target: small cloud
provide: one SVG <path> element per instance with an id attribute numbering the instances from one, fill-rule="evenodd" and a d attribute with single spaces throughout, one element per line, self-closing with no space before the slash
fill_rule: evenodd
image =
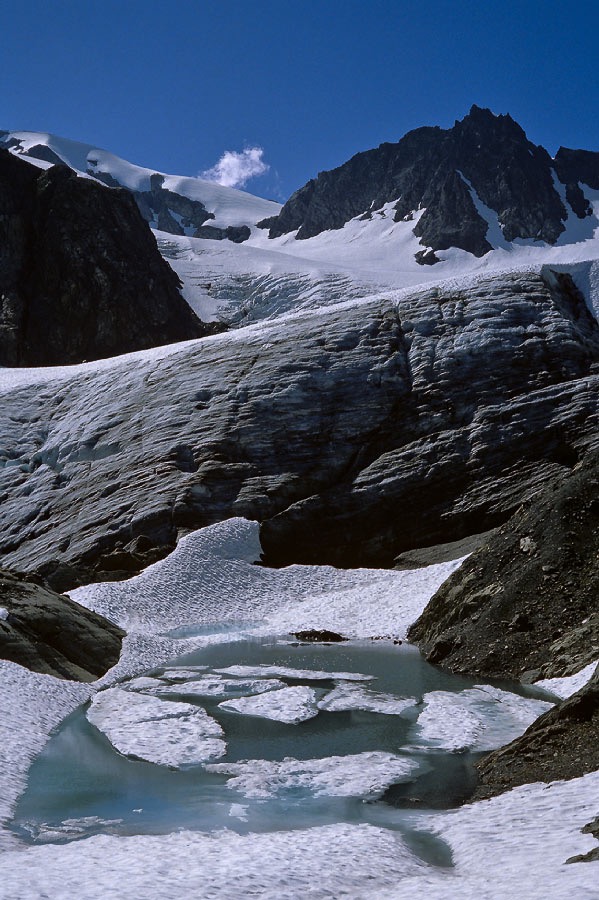
<path id="1" fill-rule="evenodd" d="M 239 188 L 244 186 L 251 179 L 267 172 L 270 167 L 263 160 L 264 149 L 259 147 L 249 147 L 240 152 L 229 150 L 225 151 L 213 167 L 201 173 L 200 177 L 224 186 Z"/>

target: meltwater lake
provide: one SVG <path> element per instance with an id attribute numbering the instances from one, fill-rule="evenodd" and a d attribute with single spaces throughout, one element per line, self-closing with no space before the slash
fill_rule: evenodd
<path id="1" fill-rule="evenodd" d="M 288 830 L 341 822 L 365 822 L 400 831 L 417 854 L 433 865 L 452 865 L 448 847 L 423 827 L 426 810 L 454 807 L 468 796 L 475 779 L 473 764 L 482 751 L 509 741 L 547 706 L 519 685 L 476 686 L 473 680 L 450 675 L 428 664 L 414 647 L 385 640 L 321 644 L 303 643 L 284 637 L 238 639 L 210 645 L 97 694 L 93 702 L 75 711 L 62 723 L 33 764 L 13 819 L 13 829 L 28 843 L 66 842 L 93 834 L 163 834 L 182 829 L 211 832 L 225 828 L 239 833 Z M 199 727 L 203 737 L 195 745 L 193 737 Z M 190 741 L 187 722 L 196 728 Z"/>

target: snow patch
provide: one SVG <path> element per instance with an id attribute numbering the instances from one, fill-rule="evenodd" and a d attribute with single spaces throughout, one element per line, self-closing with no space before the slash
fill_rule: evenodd
<path id="1" fill-rule="evenodd" d="M 563 699 L 567 699 L 585 686 L 594 674 L 595 670 L 599 664 L 599 660 L 589 664 L 577 673 L 569 676 L 539 680 L 535 685 Z"/>

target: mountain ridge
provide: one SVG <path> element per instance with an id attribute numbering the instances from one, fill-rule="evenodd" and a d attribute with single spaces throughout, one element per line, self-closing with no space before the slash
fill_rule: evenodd
<path id="1" fill-rule="evenodd" d="M 531 240 L 554 244 L 563 232 L 568 215 L 566 201 L 574 215 L 582 219 L 592 214 L 592 204 L 579 185 L 580 180 L 595 190 L 599 187 L 599 153 L 560 148 L 553 161 L 546 149 L 529 142 L 523 129 L 508 115 L 495 116 L 490 110 L 474 106 L 465 118 L 456 122 L 450 130 L 428 125 L 409 132 L 397 143 L 382 143 L 378 148 L 360 152 L 336 169 L 321 173 L 289 197 L 279 215 L 262 221 L 259 226 L 268 229 L 270 239 L 295 231 L 298 240 L 313 237 L 328 229 L 338 229 L 355 216 L 367 217 L 386 203 L 395 202 L 394 222 L 410 220 L 418 209 L 426 210 L 413 229 L 423 248 L 421 263 L 437 261 L 430 253 L 456 247 L 480 257 L 494 248 L 487 238 L 488 223 L 477 207 L 477 200 L 497 214 L 506 241 Z M 563 189 L 563 198 L 555 183 L 555 179 Z"/>

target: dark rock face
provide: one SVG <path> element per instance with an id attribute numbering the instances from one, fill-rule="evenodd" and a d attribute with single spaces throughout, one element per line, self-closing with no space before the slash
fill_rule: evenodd
<path id="1" fill-rule="evenodd" d="M 580 777 L 599 768 L 599 666 L 591 681 L 579 692 L 547 712 L 534 722 L 520 738 L 484 757 L 477 765 L 479 780 L 473 799 L 485 799 L 526 783 L 555 781 Z"/>
<path id="2" fill-rule="evenodd" d="M 164 177 L 157 172 L 150 177 L 150 191 L 131 191 L 141 213 L 147 223 L 154 224 L 161 231 L 172 234 L 182 235 L 186 233 L 186 229 L 193 229 L 192 237 L 216 240 L 229 240 L 235 243 L 242 243 L 250 237 L 251 232 L 249 226 L 230 226 L 223 228 L 204 224 L 208 221 L 215 218 L 214 214 L 206 209 L 203 203 L 186 197 L 163 187 Z M 88 174 L 110 186 L 115 187 L 120 186 L 117 180 L 109 174 L 90 168 Z M 33 155 L 30 149 L 27 155 Z"/>
<path id="3" fill-rule="evenodd" d="M 241 340 L 224 334 L 163 359 L 127 366 L 4 394 L 0 406 L 0 549 L 8 565 L 24 571 L 39 571 L 60 589 L 139 568 L 151 553 L 166 555 L 183 529 L 199 528 L 237 514 L 262 521 L 261 534 L 267 564 L 326 563 L 344 566 L 392 566 L 398 553 L 476 535 L 500 524 L 553 476 L 567 473 L 598 439 L 599 329 L 568 276 L 557 276 L 548 269 L 543 276 L 510 273 L 451 290 L 434 288 L 403 298 L 399 306 L 386 299 L 269 323 Z"/>
<path id="4" fill-rule="evenodd" d="M 497 213 L 505 239 L 528 238 L 554 243 L 563 231 L 567 212 L 553 182 L 553 172 L 567 187 L 567 198 L 580 218 L 589 214 L 590 204 L 577 182 L 599 187 L 599 153 L 561 149 L 553 162 L 544 148 L 531 144 L 521 127 L 508 116 L 494 116 L 490 111 L 473 106 L 468 116 L 446 131 L 437 127 L 423 127 L 410 132 L 396 144 L 384 143 L 376 149 L 358 154 L 337 169 L 321 173 L 292 195 L 278 216 L 261 222 L 272 238 L 298 229 L 297 239 L 309 238 L 324 230 L 341 228 L 350 219 L 395 200 L 395 221 L 410 218 L 417 209 L 427 209 L 413 229 L 422 244 L 436 251 L 457 247 L 481 256 L 492 248 L 486 238 L 487 223 L 476 208 L 470 189 L 470 185 L 482 203 Z M 420 262 L 435 262 L 425 256 Z"/>
<path id="5" fill-rule="evenodd" d="M 324 629 L 319 630 L 305 630 L 293 633 L 293 636 L 299 640 L 304 642 L 315 643 L 335 643 L 347 641 L 347 638 L 336 632 L 331 631 Z"/>
<path id="6" fill-rule="evenodd" d="M 242 243 L 250 237 L 251 233 L 249 226 L 229 226 L 224 229 L 208 225 L 197 228 L 194 237 L 215 240 L 229 240 L 235 243 Z"/>
<path id="7" fill-rule="evenodd" d="M 554 479 L 524 505 L 441 587 L 410 631 L 410 638 L 418 643 L 429 660 L 455 671 L 493 677 L 520 677 L 527 672 L 529 680 L 574 673 L 596 658 L 599 645 L 599 566 L 599 453 L 593 452 L 568 475 Z"/>
<path id="8" fill-rule="evenodd" d="M 0 658 L 11 660 L 32 670 L 65 679 L 90 682 L 101 676 L 118 661 L 125 632 L 101 616 L 85 609 L 65 596 L 56 593 L 47 587 L 4 570 L 0 570 Z"/>
<path id="9" fill-rule="evenodd" d="M 110 190 L 76 175 L 65 166 L 55 166 L 44 172 L 0 149 L 0 364 L 11 366 L 69 364 L 114 355 L 204 335 L 208 329 L 200 322 L 180 295 L 178 278 L 160 255 L 151 232 L 142 219 L 131 196 L 124 190 Z"/>
<path id="10" fill-rule="evenodd" d="M 150 190 L 132 192 L 143 216 L 149 222 L 155 221 L 159 230 L 177 234 L 185 234 L 185 228 L 199 229 L 207 220 L 214 218 L 213 214 L 207 211 L 202 203 L 182 196 L 163 187 L 164 177 L 156 172 L 150 179 Z M 90 172 L 95 177 L 101 177 L 102 173 Z M 173 213 L 179 217 L 180 222 L 174 218 Z"/>

